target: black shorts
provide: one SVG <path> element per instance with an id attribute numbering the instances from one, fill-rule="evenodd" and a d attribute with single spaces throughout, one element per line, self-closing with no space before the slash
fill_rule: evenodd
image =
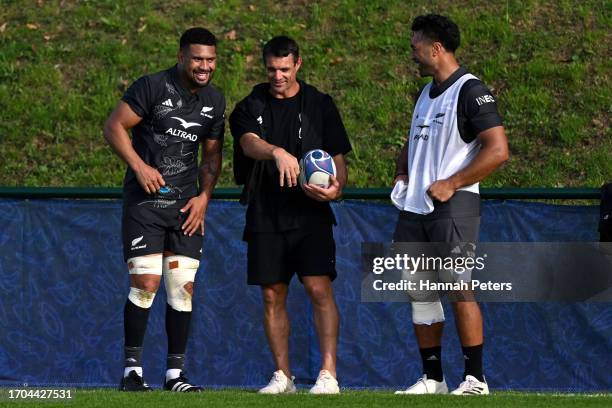
<path id="1" fill-rule="evenodd" d="M 434 243 L 460 243 L 464 244 L 452 248 L 447 246 L 423 247 L 423 253 L 433 256 L 445 258 L 449 256 L 468 256 L 469 252 L 474 250 L 468 243 L 477 243 L 479 239 L 480 216 L 473 216 L 442 218 L 418 217 L 411 213 L 400 212 L 393 238 L 393 242 Z M 472 268 L 456 273 L 451 273 L 447 270 L 441 270 L 431 277 L 438 282 L 471 282 Z M 462 301 L 474 301 L 473 295 L 468 291 L 461 291 L 457 292 L 450 292 L 448 298 L 451 302 Z M 423 301 L 435 301 L 439 299 L 437 291 L 429 291 L 430 297 Z M 457 249 L 461 250 L 457 253 L 453 252 Z M 425 251 L 435 251 L 430 253 Z"/>
<path id="2" fill-rule="evenodd" d="M 202 252 L 203 237 L 200 231 L 195 232 L 191 237 L 183 234 L 181 227 L 188 216 L 188 212 L 180 213 L 179 208 L 157 208 L 143 205 L 123 206 L 122 227 L 122 236 L 124 261 L 134 257 L 160 253 L 167 251 L 199 260 Z"/>
<path id="3" fill-rule="evenodd" d="M 335 244 L 332 225 L 315 225 L 310 227 L 282 232 L 248 232 L 245 236 L 248 246 L 248 285 L 267 285 L 279 283 L 289 284 L 295 272 L 301 281 L 304 276 L 328 276 L 332 282 L 337 276 L 335 265 Z"/>
<path id="4" fill-rule="evenodd" d="M 399 215 L 395 231 L 393 235 L 393 242 L 478 242 L 479 236 L 480 216 L 439 218 L 417 217 L 413 214 L 407 213 L 402 211 Z"/>

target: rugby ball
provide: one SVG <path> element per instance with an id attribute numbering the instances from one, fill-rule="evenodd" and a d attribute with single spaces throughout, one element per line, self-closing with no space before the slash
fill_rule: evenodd
<path id="1" fill-rule="evenodd" d="M 336 168 L 332 157 L 326 152 L 320 149 L 315 149 L 306 153 L 300 161 L 300 169 L 299 182 L 302 188 L 304 184 L 311 184 L 326 188 L 330 186 L 330 175 L 336 175 Z"/>

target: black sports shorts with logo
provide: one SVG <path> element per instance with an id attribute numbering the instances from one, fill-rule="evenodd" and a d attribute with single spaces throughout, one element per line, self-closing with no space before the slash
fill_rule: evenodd
<path id="1" fill-rule="evenodd" d="M 168 251 L 199 260 L 202 252 L 203 236 L 200 231 L 195 232 L 191 237 L 183 234 L 181 228 L 188 216 L 189 212 L 181 213 L 178 208 L 157 208 L 145 205 L 123 206 L 122 227 L 123 253 L 125 261 L 134 257 L 154 254 Z"/>
<path id="2" fill-rule="evenodd" d="M 463 191 L 459 191 L 446 203 L 434 202 L 434 212 L 426 215 L 422 215 L 404 211 L 400 211 L 393 238 L 393 242 L 432 243 L 475 243 L 479 242 L 480 218 L 480 195 Z M 469 244 L 466 248 L 459 246 L 461 254 L 450 254 L 444 247 L 436 248 L 424 247 L 424 250 L 435 250 L 431 255 L 444 257 L 451 256 L 467 256 L 466 251 L 470 250 Z M 470 291 L 449 292 L 449 301 L 473 301 L 474 298 Z M 471 280 L 472 269 L 470 269 L 458 275 L 454 274 L 452 278 L 455 282 L 462 281 L 467 282 Z M 440 275 L 435 279 L 448 282 L 450 277 L 439 270 Z M 428 300 L 432 301 L 438 299 L 436 297 Z"/>
<path id="3" fill-rule="evenodd" d="M 304 276 L 328 276 L 332 282 L 338 276 L 335 267 L 335 244 L 332 225 L 322 224 L 281 232 L 245 232 L 245 239 L 248 244 L 247 259 L 248 285 L 269 285 L 279 283 L 289 284 L 295 272 L 302 283 Z"/>
<path id="4" fill-rule="evenodd" d="M 426 215 L 417 214 L 404 211 L 400 211 L 393 238 L 393 242 L 444 242 L 448 243 L 457 242 L 478 242 L 480 225 L 480 195 L 463 191 L 459 191 L 446 203 L 434 202 L 434 212 Z"/>

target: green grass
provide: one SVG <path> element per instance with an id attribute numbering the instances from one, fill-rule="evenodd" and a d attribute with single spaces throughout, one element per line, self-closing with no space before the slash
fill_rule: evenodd
<path id="1" fill-rule="evenodd" d="M 367 187 L 389 186 L 395 159 L 408 131 L 415 91 L 424 83 L 409 55 L 410 21 L 418 14 L 437 11 L 455 18 L 462 31 L 462 44 L 457 53 L 459 60 L 484 81 L 496 95 L 510 141 L 511 160 L 483 184 L 490 187 L 526 187 L 599 186 L 612 175 L 612 136 L 610 129 L 612 98 L 610 55 L 612 3 L 601 0 L 574 1 L 514 0 L 492 2 L 463 0 L 430 2 L 396 0 L 365 2 L 349 0 L 306 2 L 295 0 L 280 3 L 269 0 L 254 2 L 236 0 L 200 2 L 186 0 L 133 2 L 125 0 L 4 1 L 0 11 L 0 156 L 3 162 L 0 186 L 120 186 L 125 168 L 106 145 L 101 130 L 104 121 L 130 82 L 144 74 L 164 69 L 174 64 L 178 38 L 188 26 L 205 25 L 220 37 L 218 69 L 214 82 L 225 92 L 229 111 L 264 75 L 259 56 L 262 44 L 276 34 L 289 34 L 300 42 L 304 60 L 302 77 L 335 97 L 354 147 L 349 160 L 351 186 Z M 231 139 L 227 131 L 221 186 L 231 186 Z"/>
<path id="2" fill-rule="evenodd" d="M 44 403 L 45 407 L 136 407 L 164 408 L 169 407 L 177 408 L 188 407 L 263 407 L 267 408 L 282 407 L 382 407 L 388 408 L 395 407 L 429 408 L 433 406 L 456 407 L 511 407 L 518 406 L 541 407 L 590 407 L 611 406 L 612 398 L 611 394 L 547 394 L 504 392 L 497 392 L 488 396 L 465 397 L 449 396 L 396 396 L 391 392 L 373 391 L 345 391 L 339 396 L 313 396 L 303 392 L 293 395 L 263 396 L 250 391 L 231 390 L 217 391 L 207 391 L 201 394 L 179 394 L 156 391 L 145 394 L 131 394 L 110 390 L 85 390 L 77 389 L 71 402 L 63 401 L 57 403 L 49 401 Z M 0 406 L 12 407 L 20 405 L 28 406 L 32 402 L 0 402 Z"/>

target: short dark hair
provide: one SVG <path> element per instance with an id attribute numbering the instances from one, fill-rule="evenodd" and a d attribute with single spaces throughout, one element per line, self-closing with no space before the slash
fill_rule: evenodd
<path id="1" fill-rule="evenodd" d="M 460 34 L 458 26 L 448 17 L 436 14 L 430 14 L 426 15 L 422 15 L 415 18 L 411 28 L 413 32 L 421 32 L 430 40 L 442 43 L 442 44 L 446 50 L 454 53 L 460 44 Z"/>
<path id="2" fill-rule="evenodd" d="M 187 47 L 192 44 L 197 44 L 211 46 L 216 46 L 217 41 L 215 36 L 208 30 L 204 28 L 200 27 L 194 27 L 185 31 L 181 36 L 179 44 L 181 49 Z"/>
<path id="3" fill-rule="evenodd" d="M 299 56 L 299 48 L 297 42 L 291 38 L 284 36 L 276 36 L 267 42 L 263 47 L 262 56 L 264 64 L 266 63 L 266 59 L 268 56 L 281 57 L 285 57 L 291 54 L 293 55 L 294 63 L 297 63 Z"/>

